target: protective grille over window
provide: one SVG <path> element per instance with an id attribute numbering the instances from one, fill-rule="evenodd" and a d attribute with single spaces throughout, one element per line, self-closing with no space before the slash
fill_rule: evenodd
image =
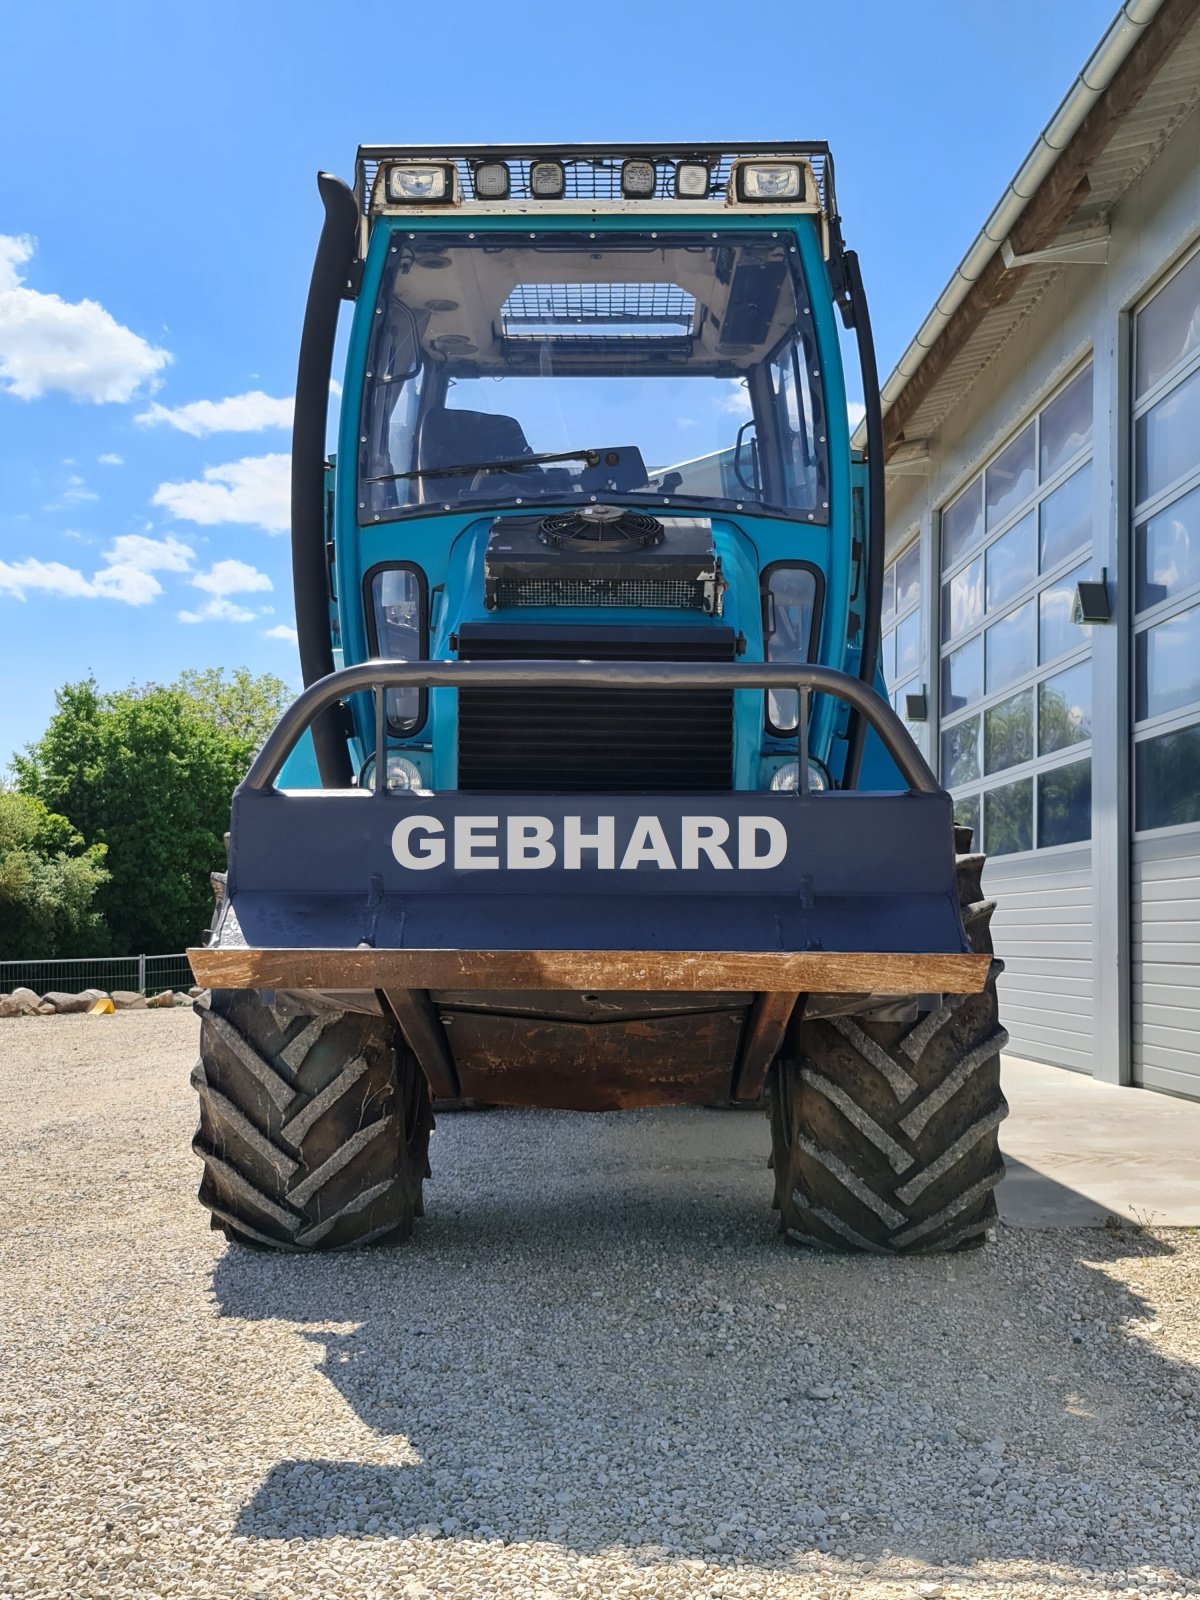
<path id="1" fill-rule="evenodd" d="M 500 309 L 504 337 L 534 337 L 580 330 L 590 337 L 659 337 L 665 333 L 691 332 L 697 307 L 694 297 L 677 285 L 666 283 L 529 283 L 516 285 Z"/>

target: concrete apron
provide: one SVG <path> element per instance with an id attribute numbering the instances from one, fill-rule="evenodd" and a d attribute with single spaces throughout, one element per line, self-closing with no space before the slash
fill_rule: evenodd
<path id="1" fill-rule="evenodd" d="M 1001 1079 L 1011 1111 L 999 1134 L 1008 1172 L 997 1193 L 1001 1219 L 1012 1226 L 1038 1230 L 1103 1225 L 1110 1216 L 1151 1227 L 1200 1225 L 1200 1103 L 1141 1089 L 1115 1087 L 1074 1072 L 1004 1056 Z"/>

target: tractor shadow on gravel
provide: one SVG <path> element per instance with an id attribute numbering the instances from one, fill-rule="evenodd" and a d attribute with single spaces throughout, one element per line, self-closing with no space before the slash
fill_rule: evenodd
<path id="1" fill-rule="evenodd" d="M 821 1257 L 785 1247 L 775 1233 L 758 1119 L 661 1112 L 594 1118 L 505 1113 L 443 1120 L 435 1139 L 427 1218 L 407 1247 L 331 1257 L 279 1258 L 231 1246 L 215 1268 L 214 1289 L 223 1316 L 282 1319 L 323 1350 L 322 1373 L 380 1440 L 395 1440 L 397 1465 L 314 1459 L 280 1460 L 241 1512 L 235 1532 L 261 1541 L 348 1535 L 550 1542 L 587 1557 L 619 1546 L 645 1565 L 687 1558 L 787 1571 L 820 1552 L 850 1577 L 951 1577 L 1007 1561 L 1052 1587 L 1086 1573 L 1107 1577 L 1146 1565 L 1181 1583 L 1196 1575 L 1200 1502 L 1194 1467 L 1200 1371 L 1167 1358 L 1144 1337 L 1156 1310 L 1120 1281 L 1123 1261 L 1174 1255 L 1165 1239 L 1130 1231 L 1012 1232 L 982 1252 L 904 1260 Z"/>

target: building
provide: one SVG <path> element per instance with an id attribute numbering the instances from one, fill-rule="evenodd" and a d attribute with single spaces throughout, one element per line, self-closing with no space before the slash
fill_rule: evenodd
<path id="1" fill-rule="evenodd" d="M 884 667 L 897 710 L 926 714 L 909 723 L 989 858 L 984 885 L 1000 906 L 993 927 L 1006 970 L 1000 992 L 1013 1053 L 1119 1082 L 1200 1097 L 1200 0 L 1128 0 L 883 388 L 888 500 Z"/>

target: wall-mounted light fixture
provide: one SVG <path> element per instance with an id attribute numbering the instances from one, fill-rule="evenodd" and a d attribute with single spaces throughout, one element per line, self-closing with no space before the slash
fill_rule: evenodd
<path id="1" fill-rule="evenodd" d="M 1111 620 L 1111 607 L 1107 579 L 1107 569 L 1104 568 L 1099 581 L 1081 580 L 1076 587 L 1071 620 L 1078 625 L 1105 624 Z"/>

